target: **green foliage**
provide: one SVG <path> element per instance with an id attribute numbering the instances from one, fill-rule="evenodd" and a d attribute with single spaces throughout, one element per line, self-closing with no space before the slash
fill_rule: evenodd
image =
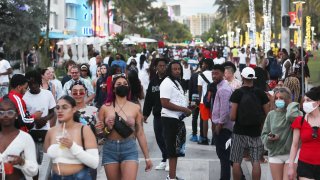
<path id="1" fill-rule="evenodd" d="M 313 51 L 312 54 L 313 52 L 313 57 L 310 58 L 308 62 L 308 66 L 310 71 L 310 76 L 311 76 L 309 81 L 312 85 L 317 86 L 319 86 L 320 84 L 320 59 L 319 61 L 320 57 L 320 51 Z"/>
<path id="2" fill-rule="evenodd" d="M 38 39 L 40 32 L 41 27 L 45 26 L 47 16 L 46 11 L 45 5 L 43 0 L 15 0 L 13 1 L 1 1 L 0 4 L 0 39 L 4 41 L 9 49 L 7 49 L 11 52 L 15 52 L 19 50 L 24 50 L 36 43 Z M 26 9 L 22 7 L 28 7 Z"/>

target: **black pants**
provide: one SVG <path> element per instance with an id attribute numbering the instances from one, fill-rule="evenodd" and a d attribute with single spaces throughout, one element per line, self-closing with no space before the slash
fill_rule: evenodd
<path id="1" fill-rule="evenodd" d="M 194 109 L 192 113 L 192 135 L 197 135 L 198 122 L 199 112 L 199 107 L 198 107 Z M 203 137 L 203 122 L 204 121 L 200 120 L 200 136 Z"/>
<path id="2" fill-rule="evenodd" d="M 220 175 L 220 180 L 230 180 L 231 178 L 231 170 L 230 151 L 230 147 L 227 149 L 225 149 L 225 145 L 226 143 L 230 138 L 232 134 L 233 133 L 229 130 L 224 128 L 220 131 L 219 135 L 215 134 L 216 148 L 216 152 L 220 161 L 221 170 Z"/>
<path id="3" fill-rule="evenodd" d="M 162 162 L 165 162 L 167 159 L 167 153 L 164 137 L 163 130 L 163 126 L 161 121 L 161 117 L 154 117 L 153 125 L 154 129 L 155 137 L 156 137 L 156 141 L 162 154 Z"/>

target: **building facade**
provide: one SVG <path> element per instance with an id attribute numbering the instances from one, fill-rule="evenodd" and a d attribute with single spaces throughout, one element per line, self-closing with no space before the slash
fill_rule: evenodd
<path id="1" fill-rule="evenodd" d="M 212 14 L 202 13 L 198 13 L 200 14 L 190 16 L 189 19 L 189 21 L 185 21 L 186 23 L 190 23 L 189 28 L 190 26 L 190 32 L 191 32 L 193 36 L 199 36 L 203 34 L 205 32 L 209 30 L 215 19 L 215 16 Z"/>
<path id="2" fill-rule="evenodd" d="M 75 36 L 79 37 L 88 36 L 94 36 L 94 26 L 96 26 L 96 36 L 100 36 L 102 37 L 107 36 L 108 32 L 107 19 L 107 8 L 103 5 L 102 0 L 97 0 L 96 15 L 96 22 L 95 24 L 94 11 L 94 5 L 88 5 L 87 0 L 51 0 L 50 9 L 50 14 L 49 31 L 50 29 L 49 37 L 55 39 L 61 39 L 70 37 Z M 45 0 L 46 4 L 48 2 Z"/>

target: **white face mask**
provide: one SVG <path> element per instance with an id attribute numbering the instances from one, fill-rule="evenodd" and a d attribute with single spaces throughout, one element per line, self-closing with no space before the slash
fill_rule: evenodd
<path id="1" fill-rule="evenodd" d="M 315 102 L 307 102 L 303 103 L 303 109 L 307 114 L 313 112 L 316 108 L 317 110 L 318 106 L 314 107 L 313 108 L 313 103 Z"/>

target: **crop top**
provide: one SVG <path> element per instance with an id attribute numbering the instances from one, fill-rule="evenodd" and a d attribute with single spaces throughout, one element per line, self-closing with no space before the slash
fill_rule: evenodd
<path id="1" fill-rule="evenodd" d="M 318 137 L 314 139 L 313 138 L 312 136 L 313 130 L 308 122 L 305 119 L 301 127 L 302 116 L 298 116 L 292 124 L 291 127 L 294 129 L 300 129 L 301 148 L 299 158 L 299 160 L 309 164 L 316 165 L 320 165 L 320 153 L 317 152 L 320 148 L 320 129 L 317 130 Z"/>
<path id="2" fill-rule="evenodd" d="M 25 163 L 23 166 L 18 165 L 14 165 L 14 167 L 20 169 L 24 175 L 26 177 L 30 177 L 35 176 L 38 172 L 38 164 L 36 160 L 35 145 L 35 144 L 32 138 L 29 134 L 25 132 L 20 130 L 18 135 L 15 138 L 8 146 L 3 153 L 0 153 L 0 164 L 3 168 L 4 164 L 3 163 L 4 159 L 9 155 L 15 155 L 19 156 L 22 154 L 24 155 Z M 4 172 L 2 175 L 2 179 L 6 179 L 4 177 Z"/>
<path id="3" fill-rule="evenodd" d="M 48 147 L 47 152 L 49 156 L 53 161 L 53 163 L 78 164 L 83 164 L 91 168 L 96 169 L 98 166 L 99 162 L 99 158 L 98 149 L 88 149 L 84 150 L 83 147 L 78 145 L 74 142 L 70 149 L 63 147 L 61 148 L 59 144 L 53 144 Z"/>

